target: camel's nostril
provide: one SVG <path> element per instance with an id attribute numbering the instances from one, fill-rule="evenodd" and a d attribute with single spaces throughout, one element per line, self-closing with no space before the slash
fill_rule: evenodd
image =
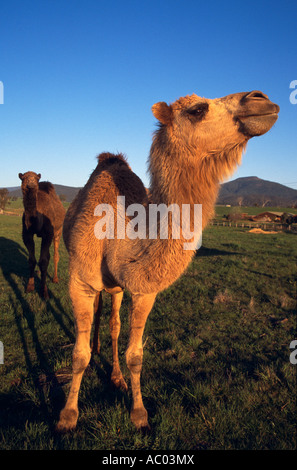
<path id="1" fill-rule="evenodd" d="M 268 99 L 267 95 L 266 95 L 259 91 L 253 91 L 249 93 L 243 98 L 248 99 Z"/>

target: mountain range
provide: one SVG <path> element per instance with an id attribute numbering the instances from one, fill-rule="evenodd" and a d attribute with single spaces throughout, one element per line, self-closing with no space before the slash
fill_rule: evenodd
<path id="1" fill-rule="evenodd" d="M 75 197 L 78 192 L 81 188 L 79 187 L 74 187 L 61 185 L 57 184 L 53 184 L 55 188 L 56 193 L 60 196 L 64 196 L 64 197 L 67 202 L 71 202 Z M 8 187 L 9 195 L 11 197 L 22 197 L 22 193 L 20 185 L 19 187 Z"/>
<path id="2" fill-rule="evenodd" d="M 291 207 L 297 205 L 297 190 L 293 189 L 281 184 L 261 179 L 255 176 L 239 178 L 221 185 L 217 202 L 217 204 L 223 205 L 240 206 L 251 206 L 256 205 L 264 207 Z M 78 192 L 80 188 L 54 184 L 55 190 L 59 196 L 63 195 L 66 201 L 71 202 Z M 22 193 L 20 187 L 7 188 L 11 197 L 22 197 Z"/>
<path id="3" fill-rule="evenodd" d="M 297 190 L 293 189 L 281 184 L 265 180 L 253 176 L 251 177 L 246 177 L 238 178 L 232 181 L 222 184 L 219 193 L 217 204 L 237 206 L 251 206 L 256 205 L 264 207 L 291 207 L 297 205 Z"/>

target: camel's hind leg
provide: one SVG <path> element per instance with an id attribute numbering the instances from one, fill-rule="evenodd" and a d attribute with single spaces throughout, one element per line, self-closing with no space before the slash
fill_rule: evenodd
<path id="1" fill-rule="evenodd" d="M 96 295 L 94 302 L 94 324 L 95 322 L 94 331 L 92 349 L 92 354 L 96 353 L 99 354 L 100 352 L 100 344 L 99 333 L 100 321 L 102 310 L 102 292 L 98 292 Z"/>
<path id="2" fill-rule="evenodd" d="M 119 313 L 123 296 L 123 291 L 118 293 L 112 294 L 112 309 L 110 318 L 109 322 L 111 338 L 112 338 L 113 367 L 111 377 L 111 381 L 116 387 L 121 389 L 127 391 L 128 387 L 124 379 L 119 365 L 118 350 L 118 339 L 121 325 Z"/>
<path id="3" fill-rule="evenodd" d="M 140 375 L 142 367 L 143 348 L 142 343 L 142 338 L 145 325 L 147 318 L 154 303 L 155 298 L 155 294 L 136 295 L 132 295 L 132 306 L 130 316 L 130 333 L 128 349 L 127 348 L 126 357 L 127 365 L 131 374 L 131 381 L 133 402 L 130 416 L 131 420 L 137 428 L 148 428 L 148 416 L 143 404 L 140 385 Z"/>
<path id="4" fill-rule="evenodd" d="M 46 279 L 48 267 L 50 259 L 50 247 L 52 240 L 52 235 L 53 234 L 49 233 L 47 235 L 42 237 L 41 249 L 39 263 L 38 263 L 40 268 L 41 274 L 41 294 L 44 299 L 49 299 L 49 296 L 46 284 Z"/>
<path id="5" fill-rule="evenodd" d="M 122 301 L 123 296 L 123 292 L 111 293 L 112 301 L 112 308 L 109 323 L 110 331 L 112 342 L 113 366 L 111 377 L 111 381 L 116 387 L 126 391 L 128 388 L 126 383 L 124 379 L 119 365 L 118 350 L 118 339 L 121 325 L 119 313 Z M 94 304 L 95 319 L 94 322 L 94 331 L 92 349 L 92 353 L 100 353 L 100 345 L 99 332 L 100 320 L 102 309 L 102 291 L 96 295 L 96 298 Z"/>
<path id="6" fill-rule="evenodd" d="M 59 252 L 59 246 L 60 240 L 62 233 L 62 227 L 59 231 L 54 234 L 54 238 L 53 242 L 54 246 L 54 270 L 53 283 L 58 283 L 59 281 L 58 276 L 58 272 Z"/>
<path id="7" fill-rule="evenodd" d="M 76 340 L 73 352 L 73 361 L 72 365 L 73 373 L 70 390 L 66 404 L 64 408 L 61 412 L 59 421 L 57 425 L 57 431 L 64 432 L 75 428 L 78 417 L 78 396 L 82 378 L 85 370 L 89 363 L 91 356 L 90 339 L 94 310 L 94 302 L 96 294 L 81 283 L 70 280 L 69 291 L 73 306 L 73 310 L 75 318 L 76 334 Z"/>

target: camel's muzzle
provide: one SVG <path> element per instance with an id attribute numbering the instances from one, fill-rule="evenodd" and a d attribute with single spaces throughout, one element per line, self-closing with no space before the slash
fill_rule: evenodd
<path id="1" fill-rule="evenodd" d="M 268 96 L 260 91 L 251 91 L 253 92 L 239 93 L 237 106 L 234 106 L 234 101 L 232 112 L 233 112 L 235 121 L 239 123 L 239 131 L 249 138 L 262 135 L 269 131 L 278 118 L 278 114 L 280 110 L 279 106 L 269 100 Z M 234 98 L 237 95 L 233 95 Z"/>

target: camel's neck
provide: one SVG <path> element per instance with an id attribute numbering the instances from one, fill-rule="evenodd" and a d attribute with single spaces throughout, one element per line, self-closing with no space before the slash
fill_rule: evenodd
<path id="1" fill-rule="evenodd" d="M 196 204 L 202 204 L 202 228 L 204 228 L 209 220 L 214 215 L 214 206 L 218 193 L 220 182 L 239 164 L 243 148 L 243 144 L 231 147 L 228 151 L 217 154 L 209 155 L 202 155 L 196 150 L 192 148 L 183 148 L 181 144 L 175 143 L 171 143 L 160 131 L 156 135 L 151 148 L 151 152 L 149 161 L 151 176 L 151 187 L 150 189 L 152 201 L 157 204 L 163 203 L 168 204 L 174 203 L 179 205 L 188 204 L 192 206 Z"/>
<path id="2" fill-rule="evenodd" d="M 29 217 L 36 216 L 37 214 L 37 190 L 35 189 L 26 189 L 26 192 L 23 193 L 23 203 L 25 211 L 25 212 Z"/>

